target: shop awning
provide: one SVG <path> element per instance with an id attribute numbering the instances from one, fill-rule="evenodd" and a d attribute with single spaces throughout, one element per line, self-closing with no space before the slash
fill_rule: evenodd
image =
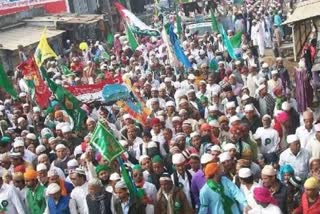
<path id="1" fill-rule="evenodd" d="M 305 1 L 298 4 L 292 15 L 283 23 L 283 25 L 288 24 L 292 24 L 292 23 L 320 16 L 320 0 L 308 0 L 310 1 Z"/>

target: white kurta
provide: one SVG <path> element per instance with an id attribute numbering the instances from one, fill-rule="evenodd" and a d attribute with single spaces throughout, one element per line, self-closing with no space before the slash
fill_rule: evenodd
<path id="1" fill-rule="evenodd" d="M 309 153 L 310 153 L 311 157 L 311 158 L 318 159 L 320 158 L 320 141 L 317 140 L 315 135 L 311 137 L 310 137 L 306 145 L 306 148 Z"/>
<path id="2" fill-rule="evenodd" d="M 0 210 L 4 211 L 4 213 L 13 214 L 25 214 L 26 212 L 25 213 L 26 208 L 24 206 L 21 198 L 18 191 L 11 185 L 10 185 L 3 183 L 0 189 Z M 6 204 L 8 205 L 4 208 L 3 205 Z"/>
<path id="3" fill-rule="evenodd" d="M 271 128 L 272 127 L 266 129 L 263 127 L 259 127 L 254 135 L 254 138 L 259 139 L 261 139 L 261 143 L 260 150 L 261 153 L 268 153 L 275 152 L 279 146 L 280 140 L 279 134 L 278 133 L 275 129 Z"/>
<path id="4" fill-rule="evenodd" d="M 86 197 L 88 193 L 88 183 L 86 183 L 81 186 L 78 186 L 73 189 L 70 195 L 71 196 L 70 207 L 70 213 L 73 214 L 88 214 L 88 209 L 86 201 Z"/>
<path id="5" fill-rule="evenodd" d="M 260 205 L 258 205 L 252 208 L 248 213 L 249 214 L 272 214 L 270 213 L 275 214 L 282 214 L 282 213 L 279 207 L 272 204 L 270 204 L 265 208 Z"/>
<path id="6" fill-rule="evenodd" d="M 241 184 L 240 189 L 245 195 L 246 198 L 249 206 L 252 207 L 258 206 L 257 205 L 257 204 L 255 200 L 254 199 L 253 195 L 253 191 L 256 187 L 260 187 L 261 185 L 255 182 L 254 182 L 250 189 L 248 189 L 245 185 Z"/>

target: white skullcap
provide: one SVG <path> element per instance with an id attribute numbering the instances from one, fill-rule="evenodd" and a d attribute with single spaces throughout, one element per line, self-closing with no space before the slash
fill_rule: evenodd
<path id="1" fill-rule="evenodd" d="M 245 112 L 252 111 L 256 110 L 255 109 L 253 105 L 251 104 L 247 104 L 244 109 Z"/>
<path id="2" fill-rule="evenodd" d="M 27 103 L 25 103 L 21 106 L 24 108 L 29 106 L 29 104 Z"/>
<path id="3" fill-rule="evenodd" d="M 55 128 L 57 130 L 62 130 L 62 126 L 63 127 L 67 124 L 63 122 L 61 122 L 57 124 Z"/>
<path id="4" fill-rule="evenodd" d="M 19 123 L 20 123 L 26 120 L 24 119 L 26 118 L 20 117 L 19 117 L 17 121 Z"/>
<path id="5" fill-rule="evenodd" d="M 209 123 L 209 124 L 211 127 L 220 128 L 220 125 L 218 121 L 216 120 L 211 120 Z"/>
<path id="6" fill-rule="evenodd" d="M 231 160 L 231 156 L 230 156 L 229 152 L 224 152 L 220 154 L 219 157 L 220 163 L 222 163 L 226 161 Z"/>
<path id="7" fill-rule="evenodd" d="M 179 116 L 175 116 L 172 118 L 172 122 L 177 121 L 181 121 L 181 118 Z"/>
<path id="8" fill-rule="evenodd" d="M 165 77 L 164 82 L 171 82 L 171 78 L 169 77 Z"/>
<path id="9" fill-rule="evenodd" d="M 43 170 L 47 170 L 47 166 L 45 164 L 41 163 L 39 163 L 36 168 L 37 173 L 38 172 Z"/>
<path id="10" fill-rule="evenodd" d="M 55 148 L 55 150 L 64 149 L 68 148 L 63 144 L 58 144 Z"/>
<path id="11" fill-rule="evenodd" d="M 39 154 L 46 151 L 46 147 L 45 146 L 41 144 L 42 145 L 39 145 L 37 146 L 35 151 L 38 156 Z"/>
<path id="12" fill-rule="evenodd" d="M 235 63 L 235 65 L 240 65 L 241 63 L 241 61 L 237 60 Z"/>
<path id="13" fill-rule="evenodd" d="M 171 107 L 169 106 L 175 107 L 175 105 L 174 101 L 167 101 L 166 103 L 166 107 Z"/>
<path id="14" fill-rule="evenodd" d="M 50 177 L 54 176 L 58 176 L 59 175 L 57 170 L 55 169 L 50 169 L 48 172 L 47 176 Z"/>
<path id="15" fill-rule="evenodd" d="M 252 173 L 250 169 L 248 168 L 242 168 L 238 171 L 240 172 L 238 173 L 240 178 L 247 178 L 253 175 L 252 174 Z"/>
<path id="16" fill-rule="evenodd" d="M 246 100 L 250 98 L 251 97 L 246 94 L 244 94 L 241 98 L 242 101 Z"/>
<path id="17" fill-rule="evenodd" d="M 188 77 L 189 80 L 194 80 L 195 79 L 195 75 L 193 74 L 189 74 Z"/>
<path id="18" fill-rule="evenodd" d="M 263 63 L 262 66 L 262 68 L 268 68 L 269 67 L 268 63 Z"/>
<path id="19" fill-rule="evenodd" d="M 205 52 L 202 48 L 199 52 L 199 55 L 204 55 L 205 53 Z"/>
<path id="20" fill-rule="evenodd" d="M 261 84 L 258 88 L 257 90 L 259 93 L 262 89 L 266 88 L 265 84 Z"/>
<path id="21" fill-rule="evenodd" d="M 112 173 L 109 178 L 110 181 L 116 181 L 121 179 L 119 174 L 115 172 L 116 173 Z"/>
<path id="22" fill-rule="evenodd" d="M 289 111 L 291 108 L 291 104 L 286 101 L 282 103 L 281 108 L 283 111 Z"/>
<path id="23" fill-rule="evenodd" d="M 273 75 L 278 74 L 278 71 L 276 70 L 272 70 L 271 73 Z"/>
<path id="24" fill-rule="evenodd" d="M 139 163 L 140 165 L 143 160 L 148 158 L 149 159 L 151 158 L 147 155 L 141 155 L 139 159 Z"/>
<path id="25" fill-rule="evenodd" d="M 123 117 L 124 120 L 129 119 L 131 119 L 132 118 L 130 114 L 124 114 Z"/>
<path id="26" fill-rule="evenodd" d="M 182 153 L 175 153 L 177 154 L 173 154 L 172 157 L 172 162 L 174 165 L 184 163 L 186 160 Z"/>
<path id="27" fill-rule="evenodd" d="M 179 105 L 189 102 L 185 99 L 181 99 L 179 102 Z"/>
<path id="28" fill-rule="evenodd" d="M 24 92 L 21 92 L 19 95 L 20 99 L 22 97 L 24 97 L 28 95 Z"/>
<path id="29" fill-rule="evenodd" d="M 251 67 L 256 68 L 257 68 L 257 63 L 256 65 L 255 63 L 251 65 Z"/>
<path id="30" fill-rule="evenodd" d="M 85 170 L 81 168 L 77 167 L 79 168 L 76 168 L 74 172 L 78 174 L 85 175 L 86 175 Z"/>
<path id="31" fill-rule="evenodd" d="M 235 144 L 231 143 L 226 143 L 228 144 L 224 145 L 223 149 L 225 150 L 223 151 L 228 151 L 232 149 L 236 149 L 236 148 Z"/>
<path id="32" fill-rule="evenodd" d="M 124 147 L 126 147 L 128 144 L 129 143 L 125 140 L 120 140 L 119 143 Z"/>
<path id="33" fill-rule="evenodd" d="M 67 162 L 67 167 L 70 168 L 74 167 L 78 167 L 79 165 L 78 161 L 76 159 L 72 159 Z"/>
<path id="34" fill-rule="evenodd" d="M 263 175 L 270 176 L 275 176 L 277 173 L 275 169 L 274 170 L 273 166 L 269 165 L 265 165 L 263 169 L 262 170 L 261 174 Z"/>
<path id="35" fill-rule="evenodd" d="M 13 144 L 14 149 L 15 148 L 20 147 L 24 147 L 24 142 L 21 140 L 15 140 Z"/>
<path id="36" fill-rule="evenodd" d="M 262 117 L 262 119 L 267 118 L 271 120 L 272 119 L 270 115 L 266 114 Z"/>
<path id="37" fill-rule="evenodd" d="M 211 152 L 213 151 L 222 152 L 220 146 L 219 145 L 215 145 L 210 148 Z"/>
<path id="38" fill-rule="evenodd" d="M 32 140 L 36 140 L 37 139 L 35 134 L 31 133 L 28 133 L 26 136 L 26 138 Z"/>
<path id="39" fill-rule="evenodd" d="M 226 109 L 233 108 L 237 107 L 236 106 L 235 102 L 233 101 L 229 102 L 227 102 L 226 105 Z"/>
<path id="40" fill-rule="evenodd" d="M 199 136 L 201 135 L 197 132 L 193 132 L 190 134 L 190 138 L 197 137 L 195 136 Z"/>
<path id="41" fill-rule="evenodd" d="M 70 126 L 70 125 L 65 124 L 61 129 L 62 133 L 67 133 L 72 131 L 71 127 Z"/>
<path id="42" fill-rule="evenodd" d="M 287 138 L 287 143 L 289 144 L 293 143 L 300 140 L 299 139 L 297 136 L 298 135 L 292 134 L 290 135 L 288 135 Z"/>
<path id="43" fill-rule="evenodd" d="M 53 183 L 49 184 L 46 190 L 46 194 L 49 195 L 54 194 L 60 191 L 61 188 L 60 187 L 57 183 Z"/>
<path id="44" fill-rule="evenodd" d="M 126 183 L 122 180 L 118 181 L 115 185 L 115 188 L 118 189 L 127 189 L 127 187 Z"/>
<path id="45" fill-rule="evenodd" d="M 235 115 L 231 117 L 229 123 L 232 124 L 233 122 L 240 121 L 240 118 L 237 116 Z"/>
<path id="46" fill-rule="evenodd" d="M 206 164 L 212 161 L 213 161 L 213 156 L 211 154 L 205 153 L 201 156 L 200 163 L 202 164 Z"/>
<path id="47" fill-rule="evenodd" d="M 195 93 L 195 90 L 193 89 L 189 89 L 187 92 L 187 94 L 191 93 Z"/>

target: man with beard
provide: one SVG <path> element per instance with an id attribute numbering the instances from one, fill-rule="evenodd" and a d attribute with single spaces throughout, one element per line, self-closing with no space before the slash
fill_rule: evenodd
<path id="1" fill-rule="evenodd" d="M 88 207 L 89 214 L 97 214 L 95 213 L 103 214 L 107 214 L 116 213 L 114 212 L 113 201 L 114 201 L 112 193 L 107 192 L 104 188 L 104 186 L 100 179 L 92 178 L 88 183 L 88 195 L 86 196 L 86 200 Z"/>
<path id="2" fill-rule="evenodd" d="M 106 191 L 111 192 L 112 192 L 112 187 L 109 183 L 110 173 L 110 168 L 108 166 L 104 165 L 98 165 L 95 170 L 98 178 L 98 180 L 99 178 L 101 182 Z"/>

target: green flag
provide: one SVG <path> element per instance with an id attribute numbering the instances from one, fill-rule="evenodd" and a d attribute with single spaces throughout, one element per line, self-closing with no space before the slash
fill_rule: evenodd
<path id="1" fill-rule="evenodd" d="M 241 44 L 242 37 L 242 33 L 240 30 L 239 32 L 235 34 L 235 35 L 230 38 L 230 41 L 233 48 L 239 48 Z"/>
<path id="2" fill-rule="evenodd" d="M 214 32 L 219 32 L 219 26 L 218 21 L 217 21 L 215 16 L 214 13 L 213 9 L 210 9 L 211 18 L 212 28 Z"/>
<path id="3" fill-rule="evenodd" d="M 1 87 L 9 94 L 15 99 L 17 99 L 17 93 L 13 86 L 13 85 L 11 81 L 4 70 L 3 66 L 4 65 L 0 64 L 0 87 Z"/>
<path id="4" fill-rule="evenodd" d="M 48 77 L 44 68 L 40 66 L 41 73 L 43 77 L 46 81 L 48 86 L 52 92 L 56 97 L 59 103 L 61 108 L 66 111 L 69 116 L 73 119 L 74 123 L 74 129 L 77 130 L 81 130 L 83 122 L 84 121 L 86 117 L 86 113 L 80 108 L 80 103 L 70 92 L 65 89 L 60 85 L 58 85 L 49 78 Z"/>
<path id="5" fill-rule="evenodd" d="M 235 54 L 234 50 L 230 41 L 226 33 L 222 24 L 219 24 L 219 29 L 220 33 L 222 36 L 224 45 L 228 52 L 228 53 L 232 59 L 237 59 L 236 55 Z"/>
<path id="6" fill-rule="evenodd" d="M 60 66 L 62 71 L 62 72 L 64 76 L 69 76 L 76 75 L 71 71 L 70 70 L 66 65 L 62 65 Z"/>
<path id="7" fill-rule="evenodd" d="M 138 43 L 129 25 L 127 23 L 126 28 L 126 33 L 128 41 L 129 44 L 132 50 L 135 51 L 138 46 Z"/>
<path id="8" fill-rule="evenodd" d="M 109 54 L 105 51 L 104 50 L 101 54 L 101 58 L 105 60 L 109 60 L 110 58 Z"/>
<path id="9" fill-rule="evenodd" d="M 137 189 L 134 183 L 132 178 L 129 174 L 128 171 L 123 163 L 122 159 L 119 156 L 118 160 L 121 170 L 121 175 L 128 188 L 131 197 L 136 197 L 137 195 Z"/>
<path id="10" fill-rule="evenodd" d="M 110 46 L 113 46 L 114 38 L 113 34 L 111 32 L 109 33 L 108 34 L 106 40 L 107 40 L 107 44 Z"/>
<path id="11" fill-rule="evenodd" d="M 90 140 L 90 144 L 94 145 L 94 147 L 98 149 L 103 157 L 109 162 L 110 162 L 116 158 L 124 152 L 124 149 L 110 131 L 100 122 L 99 121 Z"/>

